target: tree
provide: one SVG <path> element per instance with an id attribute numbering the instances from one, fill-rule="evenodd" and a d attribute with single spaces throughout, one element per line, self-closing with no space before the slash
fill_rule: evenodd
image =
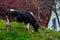
<path id="1" fill-rule="evenodd" d="M 57 11 L 58 10 L 60 10 L 60 7 L 57 9 L 56 6 L 56 5 L 60 6 L 57 3 L 59 3 L 60 4 L 59 1 L 60 0 L 54 0 L 53 11 L 55 12 L 58 22 L 60 28 L 60 26 L 59 19 Z"/>

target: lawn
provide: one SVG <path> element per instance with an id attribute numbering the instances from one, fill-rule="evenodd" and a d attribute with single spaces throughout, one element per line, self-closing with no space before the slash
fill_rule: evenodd
<path id="1" fill-rule="evenodd" d="M 6 21 L 2 20 L 0 20 L 0 40 L 60 40 L 60 31 L 52 30 L 47 29 L 49 28 L 43 28 L 43 27 L 38 29 L 40 30 L 37 32 L 32 32 L 31 34 L 26 31 L 25 33 L 24 30 L 24 26 L 23 28 L 24 24 L 22 21 L 22 23 L 18 23 L 13 21 L 12 23 L 11 21 L 11 26 L 12 26 L 10 30 L 7 32 L 6 30 L 6 26 L 5 28 L 6 24 Z M 33 30 L 32 26 L 30 27 L 31 31 Z"/>

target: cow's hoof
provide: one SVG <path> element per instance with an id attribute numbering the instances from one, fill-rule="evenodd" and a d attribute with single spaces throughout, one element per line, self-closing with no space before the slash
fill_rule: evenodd
<path id="1" fill-rule="evenodd" d="M 34 32 L 33 29 L 32 32 Z"/>

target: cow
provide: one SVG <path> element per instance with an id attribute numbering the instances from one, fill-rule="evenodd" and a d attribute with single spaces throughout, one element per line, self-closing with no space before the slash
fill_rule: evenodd
<path id="1" fill-rule="evenodd" d="M 12 18 L 16 17 L 17 22 L 24 22 L 24 30 L 28 29 L 28 31 L 30 31 L 29 28 L 30 30 L 29 25 L 33 25 L 32 26 L 35 32 L 36 31 L 37 33 L 39 26 L 39 22 L 37 21 L 36 20 L 33 13 L 30 11 L 29 11 L 22 9 L 18 10 L 14 9 L 9 9 L 8 11 L 7 9 L 6 17 L 6 21 L 7 19 L 6 25 L 10 25 L 10 23 L 12 20 Z"/>

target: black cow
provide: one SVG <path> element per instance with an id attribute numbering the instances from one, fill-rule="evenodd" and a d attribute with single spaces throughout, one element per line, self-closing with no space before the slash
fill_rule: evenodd
<path id="1" fill-rule="evenodd" d="M 21 10 L 9 9 L 6 14 L 7 21 L 7 25 L 9 25 L 9 22 L 13 19 L 11 18 L 16 17 L 17 18 L 17 22 L 24 22 L 25 26 L 24 27 L 25 31 L 27 27 L 28 31 L 29 31 L 29 24 L 33 26 L 34 30 L 34 31 L 38 31 L 39 25 L 39 24 L 34 17 L 32 12 L 24 10 Z"/>

